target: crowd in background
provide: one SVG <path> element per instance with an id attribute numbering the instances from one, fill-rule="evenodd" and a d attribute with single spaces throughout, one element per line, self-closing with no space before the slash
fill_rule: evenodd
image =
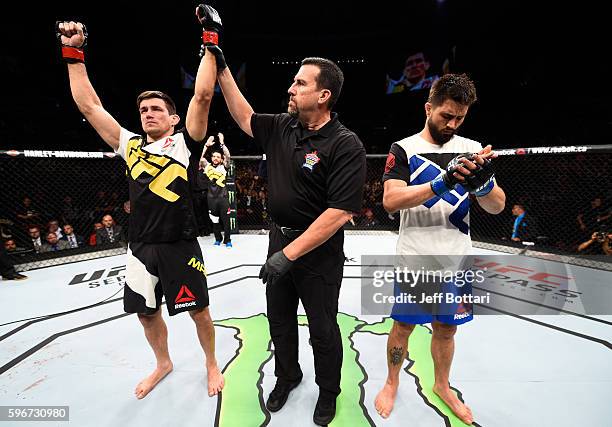
<path id="1" fill-rule="evenodd" d="M 24 196 L 11 217 L 0 219 L 0 230 L 4 247 L 9 254 L 18 255 L 54 252 L 87 247 L 107 247 L 114 244 L 127 241 L 128 218 L 130 210 L 129 201 L 121 201 L 118 192 L 97 191 L 93 205 L 83 206 L 74 202 L 72 196 L 66 194 L 58 204 L 48 200 L 36 201 L 29 195 Z"/>
<path id="2" fill-rule="evenodd" d="M 579 161 L 561 157 L 551 157 L 538 161 L 534 160 L 527 162 L 515 156 L 501 159 L 496 178 L 504 183 L 507 195 L 507 207 L 501 215 L 493 216 L 482 213 L 477 203 L 472 203 L 471 232 L 474 239 L 506 245 L 532 245 L 546 251 L 559 251 L 565 253 L 596 254 L 609 253 L 612 246 L 612 229 L 610 195 L 604 192 L 595 192 L 606 179 L 605 165 L 576 156 Z M 78 176 L 70 176 L 70 170 L 65 167 L 65 176 L 50 181 L 47 173 L 41 168 L 25 171 L 31 182 L 37 182 L 36 172 L 40 174 L 39 184 L 30 189 L 6 187 L 4 191 L 5 201 L 0 210 L 0 237 L 7 252 L 15 255 L 53 252 L 86 247 L 101 247 L 127 241 L 128 220 L 130 209 L 124 181 L 110 179 L 122 174 L 124 166 L 112 161 L 113 168 L 108 168 L 104 167 L 84 181 L 78 173 L 83 168 L 80 164 L 74 168 Z M 267 229 L 271 225 L 267 206 L 268 192 L 264 162 L 236 160 L 235 172 L 237 224 L 239 229 Z M 368 172 L 361 211 L 346 225 L 346 229 L 373 230 L 397 230 L 399 226 L 399 213 L 387 213 L 382 204 L 384 159 L 368 159 Z M 196 204 L 200 235 L 208 235 L 212 230 L 208 218 L 206 203 Z M 95 190 L 94 182 L 105 190 Z M 551 191 L 540 191 L 543 184 Z M 18 174 L 18 166 L 11 173 Z M 204 192 L 198 200 L 205 200 Z M 521 169 L 521 175 L 514 172 Z M 72 185 L 72 191 L 66 191 Z"/>

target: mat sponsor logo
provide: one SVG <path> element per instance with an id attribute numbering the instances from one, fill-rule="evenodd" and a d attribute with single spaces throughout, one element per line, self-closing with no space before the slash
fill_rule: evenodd
<path id="1" fill-rule="evenodd" d="M 567 289 L 569 282 L 574 281 L 573 277 L 555 274 L 530 268 L 485 260 L 475 257 L 474 260 L 474 267 L 482 269 L 486 271 L 485 276 L 487 284 L 496 283 L 503 287 L 509 286 L 514 289 L 517 285 L 521 288 L 540 292 L 541 294 L 548 293 L 566 298 L 568 302 L 578 297 L 583 293 L 578 291 Z"/>
<path id="2" fill-rule="evenodd" d="M 100 286 L 115 285 L 125 285 L 125 278 L 124 273 L 126 268 L 125 264 L 111 268 L 93 271 L 93 272 L 80 273 L 74 276 L 68 284 L 69 286 L 86 284 L 90 288 L 96 288 Z"/>

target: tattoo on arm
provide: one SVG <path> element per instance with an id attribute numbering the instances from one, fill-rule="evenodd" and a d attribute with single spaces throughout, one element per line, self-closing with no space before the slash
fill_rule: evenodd
<path id="1" fill-rule="evenodd" d="M 403 360 L 402 361 L 403 351 L 403 347 L 393 347 L 393 348 L 389 350 L 389 360 L 393 366 L 396 366 L 401 364 Z"/>

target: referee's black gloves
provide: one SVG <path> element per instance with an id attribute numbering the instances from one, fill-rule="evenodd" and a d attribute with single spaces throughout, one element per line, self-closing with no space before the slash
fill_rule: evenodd
<path id="1" fill-rule="evenodd" d="M 275 281 L 285 274 L 292 266 L 293 262 L 286 257 L 282 250 L 280 250 L 271 256 L 262 267 L 259 274 L 259 278 L 261 278 L 264 284 L 273 285 Z"/>

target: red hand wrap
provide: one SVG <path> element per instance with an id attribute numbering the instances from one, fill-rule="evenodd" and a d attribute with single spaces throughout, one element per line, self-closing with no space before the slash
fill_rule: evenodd
<path id="1" fill-rule="evenodd" d="M 203 30 L 202 38 L 204 45 L 209 45 L 211 44 L 218 45 L 218 33 L 209 31 Z"/>
<path id="2" fill-rule="evenodd" d="M 70 59 L 79 62 L 85 62 L 84 59 L 84 51 L 81 49 L 73 47 L 67 46 L 62 46 L 62 55 L 64 59 Z"/>

